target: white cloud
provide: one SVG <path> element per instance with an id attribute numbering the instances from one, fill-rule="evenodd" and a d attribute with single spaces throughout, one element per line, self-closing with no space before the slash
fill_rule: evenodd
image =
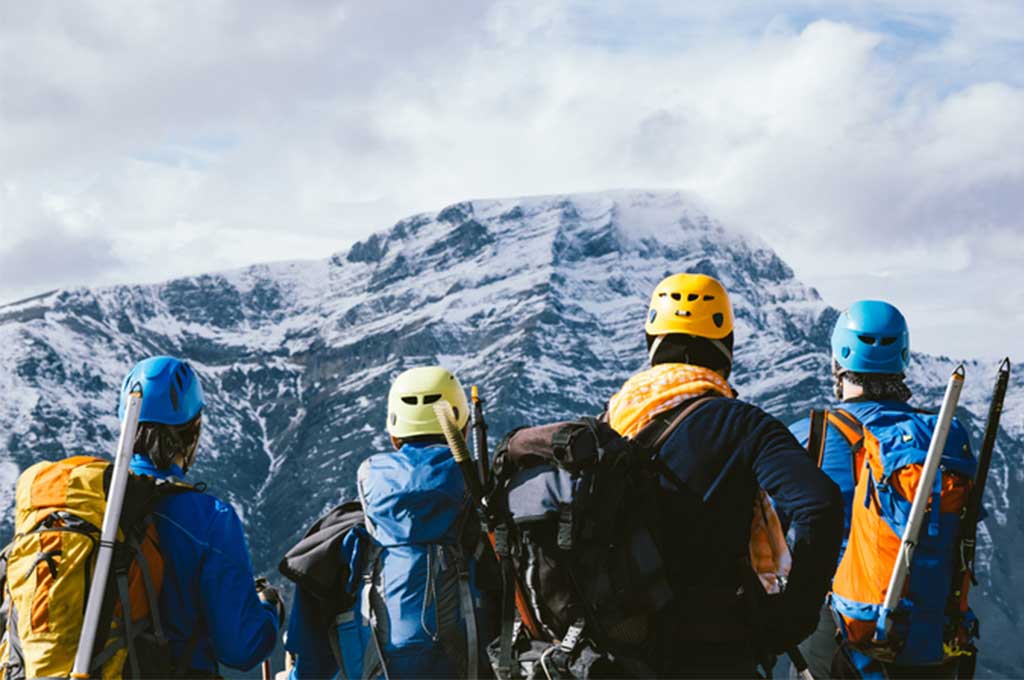
<path id="1" fill-rule="evenodd" d="M 30 257 L 40 237 L 68 250 L 95 243 L 87 262 L 108 253 L 109 267 L 68 271 L 51 282 L 25 274 L 34 268 L 4 267 L 0 301 L 53 285 L 161 278 L 269 259 L 322 256 L 407 214 L 463 198 L 633 187 L 686 187 L 704 196 L 722 217 L 762 235 L 835 305 L 868 295 L 890 297 L 907 309 L 919 347 L 952 353 L 995 354 L 1022 333 L 1020 261 L 1024 230 L 1024 77 L 1017 66 L 1024 51 L 1024 8 L 1012 2 L 701 3 L 622 2 L 308 3 L 301 7 L 229 0 L 217 3 L 19 3 L 6 8 L 0 36 L 0 262 Z M 988 338 L 935 311 L 937 294 L 994 332 Z"/>

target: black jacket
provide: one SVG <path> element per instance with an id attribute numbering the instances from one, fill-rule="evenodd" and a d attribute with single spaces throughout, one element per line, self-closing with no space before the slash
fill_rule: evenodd
<path id="1" fill-rule="evenodd" d="M 716 630 L 721 628 L 722 636 L 778 652 L 799 642 L 816 627 L 820 608 L 834 570 L 843 530 L 843 508 L 839 489 L 813 462 L 784 425 L 755 406 L 733 399 L 717 398 L 700 405 L 671 435 L 659 452 L 662 460 L 686 487 L 687 493 L 678 493 L 665 482 L 664 510 L 675 590 L 696 610 L 679 633 L 684 640 L 716 639 Z M 761 599 L 756 612 L 750 598 L 733 596 L 742 585 L 751 591 L 747 563 L 754 498 L 760 486 L 769 493 L 780 512 L 790 518 L 790 544 L 794 563 L 784 595 Z"/>

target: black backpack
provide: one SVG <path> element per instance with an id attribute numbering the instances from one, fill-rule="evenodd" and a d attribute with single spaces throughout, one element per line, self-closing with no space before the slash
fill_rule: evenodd
<path id="1" fill-rule="evenodd" d="M 678 425 L 701 404 L 713 397 L 699 397 L 659 416 L 632 439 L 620 436 L 602 419 L 589 418 L 512 431 L 499 445 L 492 465 L 493 481 L 487 500 L 495 550 L 503 567 L 502 633 L 488 651 L 498 678 L 614 677 L 655 675 L 658 619 L 674 597 L 666 567 L 662 533 L 665 522 L 659 504 L 663 482 L 674 491 L 686 494 L 685 486 L 659 459 L 658 451 Z"/>

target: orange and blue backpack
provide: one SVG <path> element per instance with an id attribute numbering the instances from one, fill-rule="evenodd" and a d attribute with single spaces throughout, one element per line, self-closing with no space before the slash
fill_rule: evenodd
<path id="1" fill-rule="evenodd" d="M 959 565 L 957 551 L 961 529 L 961 515 L 967 502 L 976 466 L 965 429 L 954 419 L 942 458 L 919 541 L 910 566 L 908 581 L 896 612 L 890 615 L 893 626 L 888 635 L 882 607 L 937 417 L 897 402 L 860 402 L 846 410 L 812 412 L 809 451 L 821 463 L 825 428 L 832 425 L 849 442 L 855 487 L 848 543 L 834 578 L 831 604 L 847 646 L 871 659 L 903 666 L 938 665 L 970 651 L 978 624 L 968 606 L 966 587 L 950 592 Z"/>

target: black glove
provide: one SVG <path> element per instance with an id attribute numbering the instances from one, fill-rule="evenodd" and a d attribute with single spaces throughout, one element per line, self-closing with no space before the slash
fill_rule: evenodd
<path id="1" fill-rule="evenodd" d="M 269 603 L 275 606 L 278 618 L 278 627 L 283 626 L 286 614 L 284 603 L 278 590 L 273 586 L 269 582 L 266 578 L 261 576 L 255 579 L 255 587 L 259 598 L 262 602 Z"/>
<path id="2" fill-rule="evenodd" d="M 755 633 L 762 646 L 774 654 L 781 654 L 794 647 L 813 633 L 818 624 L 820 612 L 820 603 L 813 607 L 803 606 L 788 593 L 763 596 L 759 601 L 754 615 Z"/>

